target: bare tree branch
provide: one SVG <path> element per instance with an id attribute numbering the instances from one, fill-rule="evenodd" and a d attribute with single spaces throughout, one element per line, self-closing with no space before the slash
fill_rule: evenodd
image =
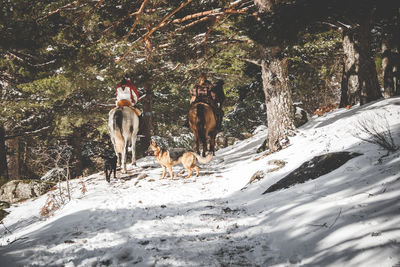
<path id="1" fill-rule="evenodd" d="M 11 139 L 22 136 L 35 135 L 36 135 L 50 129 L 50 126 L 45 126 L 45 127 L 35 130 L 12 135 L 9 135 L 5 136 L 6 141 L 7 139 Z"/>
<path id="2" fill-rule="evenodd" d="M 74 22 L 75 23 L 76 23 L 83 19 L 83 20 L 87 20 L 87 19 L 90 15 L 104 3 L 104 0 L 99 0 L 97 4 L 87 12 L 85 14 L 82 18 L 82 16 L 77 18 Z M 88 20 L 86 23 L 87 26 Z"/>
<path id="3" fill-rule="evenodd" d="M 162 27 L 166 25 L 166 21 L 176 13 L 187 5 L 193 1 L 194 0 L 188 0 L 180 5 L 180 6 L 171 12 L 160 21 L 156 26 L 149 30 L 146 34 L 135 41 L 128 49 L 124 54 L 124 55 L 119 58 L 116 62 L 117 63 L 118 63 L 125 58 L 134 47 L 140 42 L 147 39 L 148 38 L 157 30 Z"/>
<path id="4" fill-rule="evenodd" d="M 78 3 L 82 1 L 83 0 L 77 0 L 73 2 L 65 5 L 53 11 L 52 11 L 44 16 L 41 17 L 37 20 L 40 21 L 47 18 L 64 10 L 70 7 L 78 5 Z"/>
<path id="5" fill-rule="evenodd" d="M 141 15 L 142 14 L 146 4 L 149 1 L 147 0 L 143 0 L 142 4 L 138 11 L 135 13 L 137 13 L 136 18 L 134 23 L 130 29 L 128 33 L 125 37 L 126 40 L 130 35 L 131 35 L 135 28 L 137 24 L 140 19 Z"/>
<path id="6" fill-rule="evenodd" d="M 237 59 L 247 62 L 251 63 L 260 67 L 261 67 L 261 62 L 259 60 L 255 60 L 243 58 L 237 57 Z"/>

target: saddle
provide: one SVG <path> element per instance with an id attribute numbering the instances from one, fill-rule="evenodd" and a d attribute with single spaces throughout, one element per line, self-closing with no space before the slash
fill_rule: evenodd
<path id="1" fill-rule="evenodd" d="M 195 104 L 200 103 L 205 104 L 211 107 L 213 110 L 214 112 L 215 104 L 214 105 L 213 100 L 207 97 L 198 97 L 194 100 L 196 101 L 193 101 L 192 106 Z"/>
<path id="2" fill-rule="evenodd" d="M 117 102 L 117 106 L 120 107 L 126 106 L 131 108 L 139 118 L 140 114 L 141 116 L 141 111 L 138 109 L 132 106 L 131 102 L 128 100 L 122 99 L 124 100 L 120 100 Z"/>

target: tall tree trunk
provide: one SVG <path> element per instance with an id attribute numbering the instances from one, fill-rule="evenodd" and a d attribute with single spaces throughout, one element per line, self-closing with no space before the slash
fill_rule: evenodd
<path id="1" fill-rule="evenodd" d="M 383 77 L 384 97 L 386 98 L 391 97 L 395 95 L 395 83 L 393 69 L 393 56 L 391 50 L 386 41 L 385 41 L 381 43 L 382 55 L 382 65 Z"/>
<path id="2" fill-rule="evenodd" d="M 142 132 L 144 136 L 142 143 L 143 147 L 146 149 L 150 144 L 152 132 L 152 94 L 153 96 L 152 87 L 152 83 L 151 81 L 148 81 L 144 82 L 144 90 L 146 95 L 142 101 L 143 105 L 143 116 L 142 118 L 143 122 L 142 126 L 143 128 L 143 132 Z"/>
<path id="3" fill-rule="evenodd" d="M 359 75 L 360 79 L 361 91 L 360 104 L 362 105 L 375 100 L 382 98 L 382 95 L 377 75 L 376 66 L 374 61 L 374 57 L 372 53 L 371 40 L 371 28 L 372 12 L 368 10 L 369 11 L 362 13 L 366 15 L 361 16 L 360 23 L 360 66 Z"/>
<path id="4" fill-rule="evenodd" d="M 356 47 L 355 35 L 354 32 L 346 28 L 343 33 L 342 46 L 343 46 L 344 58 L 342 74 L 341 89 L 341 94 L 340 107 L 344 107 L 348 105 L 354 105 L 359 102 L 360 84 L 358 75 L 359 69 L 359 54 Z"/>
<path id="5" fill-rule="evenodd" d="M 359 101 L 361 105 L 378 99 L 382 97 L 379 84 L 375 65 L 371 51 L 371 39 L 370 28 L 371 16 L 370 11 L 361 11 L 358 17 L 357 22 L 359 26 L 351 29 L 344 29 L 343 34 L 343 43 L 344 61 L 341 87 L 342 94 L 341 96 L 340 107 L 344 107 L 348 105 L 354 105 Z"/>
<path id="6" fill-rule="evenodd" d="M 281 149 L 283 140 L 287 141 L 289 136 L 295 128 L 293 107 L 290 88 L 288 82 L 288 73 L 287 58 L 285 58 L 281 52 L 281 47 L 278 45 L 274 47 L 260 46 L 261 58 L 261 62 L 263 86 L 267 111 L 268 136 L 267 137 L 266 144 L 271 153 Z M 272 11 L 277 4 L 279 4 L 280 0 L 254 0 L 255 5 L 256 5 L 261 13 Z"/>
<path id="7" fill-rule="evenodd" d="M 3 124 L 0 124 L 0 186 L 7 182 L 9 178 L 8 175 L 7 158 L 6 154 L 5 137 L 5 132 Z"/>
<path id="8" fill-rule="evenodd" d="M 267 110 L 267 118 L 268 130 L 267 143 L 268 149 L 272 152 L 278 151 L 282 148 L 281 144 L 282 140 L 287 140 L 289 136 L 295 128 L 294 123 L 294 118 L 293 107 L 290 88 L 288 82 L 288 73 L 287 58 L 282 57 L 281 48 L 279 47 L 268 48 L 262 47 L 262 63 L 261 61 L 263 86 Z"/>
<path id="9" fill-rule="evenodd" d="M 71 178 L 77 177 L 83 174 L 83 166 L 82 145 L 82 128 L 80 127 L 75 127 L 73 131 L 72 137 L 69 142 L 69 144 L 72 148 L 72 154 L 71 158 L 72 162 L 71 166 L 70 173 Z M 66 166 L 62 166 L 63 168 Z"/>
<path id="10" fill-rule="evenodd" d="M 382 66 L 384 86 L 384 97 L 386 98 L 398 95 L 400 95 L 400 56 L 398 52 L 394 49 L 392 49 L 392 43 L 388 40 L 383 41 L 381 46 L 382 50 Z"/>
<path id="11" fill-rule="evenodd" d="M 7 158 L 8 174 L 9 180 L 16 180 L 21 178 L 20 175 L 20 159 L 19 152 L 20 154 L 19 147 L 19 139 L 17 136 L 16 138 L 8 139 L 6 140 L 7 154 Z"/>

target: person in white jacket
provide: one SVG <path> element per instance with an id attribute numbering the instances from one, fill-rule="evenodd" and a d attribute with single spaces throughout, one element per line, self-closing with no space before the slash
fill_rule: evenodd
<path id="1" fill-rule="evenodd" d="M 135 85 L 131 82 L 129 78 L 124 78 L 121 82 L 117 84 L 116 95 L 116 106 L 133 106 L 138 102 L 139 96 L 138 91 Z"/>

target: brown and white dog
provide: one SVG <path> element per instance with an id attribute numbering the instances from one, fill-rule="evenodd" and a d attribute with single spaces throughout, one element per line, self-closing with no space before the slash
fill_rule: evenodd
<path id="1" fill-rule="evenodd" d="M 181 149 L 170 150 L 170 151 L 163 149 L 155 142 L 151 141 L 148 151 L 152 151 L 156 159 L 163 169 L 163 171 L 161 179 L 164 179 L 166 175 L 166 169 L 168 169 L 171 179 L 173 179 L 174 175 L 172 169 L 173 166 L 181 163 L 189 172 L 186 178 L 190 178 L 193 173 L 193 167 L 196 171 L 196 176 L 199 177 L 199 168 L 196 164 L 196 159 L 199 163 L 204 164 L 210 162 L 214 154 L 210 153 L 205 157 L 203 157 L 194 152 L 188 151 Z"/>

